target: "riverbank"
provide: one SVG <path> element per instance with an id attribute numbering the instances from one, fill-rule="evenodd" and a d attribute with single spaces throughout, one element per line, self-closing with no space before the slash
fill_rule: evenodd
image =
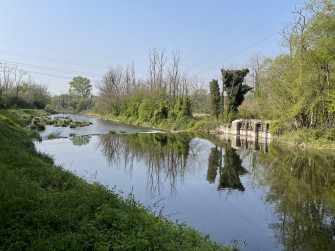
<path id="1" fill-rule="evenodd" d="M 27 131 L 24 127 L 30 116 L 42 115 L 31 111 L 10 111 L 0 110 L 0 177 L 1 181 L 0 200 L 0 249 L 9 250 L 19 250 L 26 249 L 39 250 L 70 249 L 125 250 L 195 250 L 229 250 L 229 248 L 213 242 L 207 237 L 185 225 L 176 224 L 162 217 L 155 216 L 130 196 L 125 199 L 118 194 L 99 184 L 90 184 L 73 174 L 53 165 L 53 160 L 48 156 L 36 152 L 32 140 L 40 137 L 35 131 Z"/>
<path id="2" fill-rule="evenodd" d="M 302 149 L 326 150 L 335 151 L 335 136 L 330 132 L 317 130 L 303 129 L 299 129 L 299 130 L 288 132 L 282 135 L 274 137 L 274 142 L 288 146 L 295 147 Z"/>
<path id="3" fill-rule="evenodd" d="M 221 122 L 213 120 L 209 114 L 205 115 L 201 114 L 192 118 L 187 118 L 176 120 L 168 120 L 168 119 L 157 125 L 153 124 L 148 121 L 141 121 L 138 119 L 134 120 L 125 116 L 114 116 L 110 114 L 100 114 L 92 112 L 86 112 L 81 113 L 86 116 L 98 118 L 115 122 L 144 127 L 160 130 L 174 132 L 190 131 L 203 132 L 214 134 L 220 134 L 220 126 L 228 125 Z"/>
<path id="4" fill-rule="evenodd" d="M 167 121 L 157 126 L 156 126 L 149 122 L 134 120 L 130 120 L 125 116 L 116 117 L 109 114 L 103 115 L 91 112 L 83 114 L 92 117 L 97 117 L 106 120 L 139 126 L 168 131 L 184 131 L 203 132 L 213 134 L 224 134 L 224 126 L 231 126 L 231 125 L 214 120 L 210 115 L 203 115 L 195 116 L 189 121 L 179 122 Z M 335 130 L 323 130 L 317 129 L 313 130 L 309 129 L 301 129 L 293 131 L 287 132 L 277 137 L 274 131 L 272 140 L 277 143 L 291 147 L 297 147 L 301 149 L 331 150 L 335 150 Z M 270 132 L 271 130 L 271 124 L 270 126 Z"/>

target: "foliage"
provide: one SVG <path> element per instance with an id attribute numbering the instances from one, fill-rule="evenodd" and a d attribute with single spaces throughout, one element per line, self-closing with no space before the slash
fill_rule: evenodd
<path id="1" fill-rule="evenodd" d="M 152 117 L 156 108 L 156 106 L 152 101 L 147 98 L 145 98 L 141 104 L 140 104 L 138 112 L 139 118 L 142 121 L 150 121 L 150 120 Z"/>
<path id="2" fill-rule="evenodd" d="M 86 98 L 90 96 L 91 94 L 92 89 L 92 85 L 90 84 L 90 80 L 84 77 L 80 76 L 76 77 L 74 77 L 72 81 L 68 84 L 70 85 L 69 92 L 70 95 L 76 97 L 82 98 Z"/>
<path id="3" fill-rule="evenodd" d="M 256 97 L 260 110 L 261 118 L 280 120 L 289 123 L 296 128 L 331 128 L 334 124 L 334 106 L 335 74 L 335 58 L 333 48 L 335 48 L 335 2 L 330 0 L 315 1 L 311 0 L 306 2 L 301 9 L 294 12 L 295 20 L 292 24 L 286 26 L 283 30 L 283 41 L 288 45 L 289 53 L 279 55 L 273 59 L 265 59 L 260 65 L 258 73 L 259 79 L 262 79 Z"/>
<path id="4" fill-rule="evenodd" d="M 0 108 L 20 108 L 29 109 L 33 108 L 38 109 L 42 109 L 49 103 L 50 99 L 50 95 L 48 89 L 46 85 L 40 84 L 35 83 L 27 73 L 15 67 L 5 64 L 0 64 Z"/>
<path id="5" fill-rule="evenodd" d="M 218 84 L 218 80 L 214 80 L 214 79 L 209 83 L 210 87 L 210 92 L 211 102 L 212 114 L 218 119 L 222 109 L 223 109 L 221 106 L 221 99 L 219 86 Z"/>
<path id="6" fill-rule="evenodd" d="M 84 98 L 80 98 L 80 99 L 76 107 L 76 113 L 80 113 L 82 110 L 86 110 L 89 106 L 89 100 Z"/>
<path id="7" fill-rule="evenodd" d="M 244 97 L 252 88 L 244 83 L 244 79 L 249 72 L 249 70 L 248 69 L 238 70 L 228 70 L 222 69 L 221 72 L 222 72 L 223 82 L 223 90 L 226 94 L 224 103 L 225 103 L 227 118 L 229 114 L 237 112 L 238 108 L 242 103 L 244 99 Z"/>
<path id="8" fill-rule="evenodd" d="M 270 128 L 270 133 L 273 135 L 278 135 L 282 134 L 284 130 L 283 125 L 283 123 L 279 121 L 273 121 L 272 123 L 271 121 Z"/>
<path id="9" fill-rule="evenodd" d="M 51 99 L 51 104 L 47 106 L 49 110 L 52 110 L 60 112 L 74 113 L 78 113 L 91 108 L 95 105 L 96 100 L 96 96 L 82 97 L 80 98 L 76 96 L 73 96 L 69 94 L 62 94 L 60 95 L 54 95 Z"/>

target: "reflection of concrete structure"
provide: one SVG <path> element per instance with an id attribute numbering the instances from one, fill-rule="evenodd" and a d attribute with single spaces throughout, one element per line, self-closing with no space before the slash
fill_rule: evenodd
<path id="1" fill-rule="evenodd" d="M 252 119 L 237 119 L 239 120 L 234 120 L 231 127 L 227 126 L 224 127 L 220 129 L 222 133 L 227 134 L 238 135 L 242 136 L 255 137 L 271 139 L 271 135 L 269 131 L 271 121 L 267 121 Z"/>
<path id="2" fill-rule="evenodd" d="M 231 146 L 236 149 L 251 149 L 249 150 L 268 152 L 268 146 L 271 142 L 271 138 L 248 137 L 244 136 L 234 135 L 230 134 L 225 134 L 217 136 L 221 139 L 229 141 L 231 142 Z"/>

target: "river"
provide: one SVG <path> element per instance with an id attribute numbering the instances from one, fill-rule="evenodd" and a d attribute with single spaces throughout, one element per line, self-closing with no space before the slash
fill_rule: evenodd
<path id="1" fill-rule="evenodd" d="M 160 214 L 178 223 L 184 222 L 210 236 L 215 241 L 234 246 L 244 250 L 335 250 L 335 154 L 315 153 L 290 149 L 234 137 L 222 139 L 209 134 L 175 133 L 163 133 L 148 129 L 129 126 L 93 118 L 88 118 L 77 115 L 70 115 L 73 120 L 94 122 L 91 126 L 74 129 L 48 126 L 42 134 L 43 141 L 35 143 L 37 149 L 52 156 L 57 164 L 92 183 L 98 182 L 116 191 L 122 191 L 124 196 L 133 196 L 157 215 Z M 110 135 L 105 134 L 110 129 L 127 131 L 125 135 L 118 134 Z M 67 137 L 47 140 L 49 134 Z"/>

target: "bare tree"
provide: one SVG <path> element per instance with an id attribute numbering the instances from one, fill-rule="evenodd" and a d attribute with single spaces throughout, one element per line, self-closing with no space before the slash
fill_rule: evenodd
<path id="1" fill-rule="evenodd" d="M 0 72 L 1 70 L 0 77 L 0 86 L 2 86 L 3 87 L 5 91 L 7 91 L 12 87 L 13 83 L 12 76 L 13 68 L 8 65 L 4 64 L 0 64 Z"/>
<path id="2" fill-rule="evenodd" d="M 118 67 L 112 68 L 110 69 L 107 74 L 103 77 L 101 81 L 97 82 L 95 86 L 100 92 L 100 100 L 104 107 L 108 109 L 108 107 L 112 107 L 115 113 L 119 113 L 123 100 L 124 102 L 125 94 L 125 88 L 123 80 L 124 72 L 123 68 L 120 66 L 116 66 Z"/>
<path id="3" fill-rule="evenodd" d="M 28 74 L 24 71 L 17 68 L 17 66 L 16 65 L 13 69 L 13 82 L 15 86 L 16 94 L 16 101 L 18 105 L 19 99 L 19 93 L 23 86 L 24 78 L 25 74 L 26 75 Z"/>
<path id="4" fill-rule="evenodd" d="M 126 66 L 124 74 L 125 90 L 127 97 L 130 97 L 135 91 L 139 89 L 139 88 L 138 84 L 136 80 L 135 67 L 134 63 L 131 64 Z"/>
<path id="5" fill-rule="evenodd" d="M 149 54 L 149 81 L 150 89 L 156 92 L 158 92 L 158 94 L 161 98 L 166 95 L 166 86 L 164 82 L 164 67 L 167 61 L 164 49 L 154 48 Z"/>
<path id="6" fill-rule="evenodd" d="M 181 55 L 179 51 L 174 51 L 176 52 L 172 52 L 172 62 L 171 66 L 168 70 L 168 79 L 169 95 L 173 97 L 174 99 L 178 94 L 178 93 L 180 86 L 180 74 L 181 70 L 180 69 Z"/>
<path id="7" fill-rule="evenodd" d="M 251 85 L 253 88 L 253 92 L 255 96 L 258 96 L 259 92 L 260 87 L 261 89 L 262 81 L 262 72 L 263 64 L 265 59 L 266 58 L 259 53 L 256 53 L 250 60 L 250 67 L 251 71 L 250 73 L 251 81 Z"/>

